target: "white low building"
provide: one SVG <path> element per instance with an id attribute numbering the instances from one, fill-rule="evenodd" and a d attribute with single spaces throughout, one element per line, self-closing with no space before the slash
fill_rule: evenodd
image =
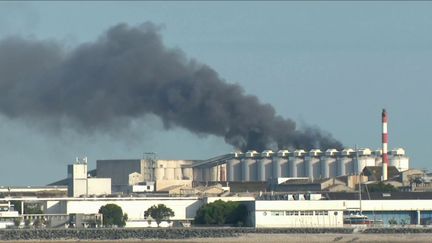
<path id="1" fill-rule="evenodd" d="M 68 165 L 68 196 L 73 197 L 78 197 L 83 196 L 87 197 L 91 195 L 107 195 L 111 194 L 111 178 L 90 178 L 88 174 L 87 161 L 86 157 L 79 161 L 78 158 L 74 164 Z"/>
<path id="2" fill-rule="evenodd" d="M 45 205 L 44 212 L 48 214 L 96 214 L 103 205 L 110 204 L 115 204 L 121 207 L 124 213 L 127 213 L 129 220 L 136 221 L 145 220 L 144 216 L 144 212 L 153 205 L 164 204 L 169 208 L 173 210 L 176 215 L 170 219 L 175 220 L 192 220 L 195 216 L 197 211 L 203 203 L 203 200 L 201 200 L 196 197 L 185 197 L 181 198 L 167 197 L 161 198 L 139 197 L 124 197 L 122 198 L 67 198 L 45 199 Z"/>
<path id="3" fill-rule="evenodd" d="M 195 197 L 116 197 L 110 198 L 106 197 L 68 198 L 5 198 L 1 201 L 12 200 L 30 202 L 39 201 L 43 206 L 44 214 L 61 215 L 82 214 L 86 215 L 97 214 L 100 208 L 107 204 L 115 204 L 121 207 L 124 213 L 128 214 L 129 221 L 126 226 L 144 226 L 149 222 L 144 217 L 144 212 L 153 205 L 164 204 L 173 210 L 176 215 L 170 220 L 183 222 L 193 220 L 199 208 L 203 205 L 217 200 L 230 201 L 238 201 L 246 205 L 249 210 L 248 215 L 249 219 L 247 225 L 259 228 L 272 227 L 343 227 L 344 216 L 359 212 L 361 208 L 364 215 L 368 216 L 372 220 L 378 220 L 386 224 L 393 222 L 400 224 L 427 225 L 432 225 L 432 199 L 394 200 L 362 200 L 360 205 L 360 200 L 318 200 L 318 197 L 296 195 L 295 197 L 288 195 L 284 197 L 275 197 L 254 199 L 254 197 L 207 197 L 203 198 Z"/>
<path id="4" fill-rule="evenodd" d="M 11 211 L 11 206 L 10 202 L 6 203 L 0 203 L 0 229 L 3 229 L 14 225 L 14 220 L 19 219 L 19 215 L 17 211 Z"/>
<path id="5" fill-rule="evenodd" d="M 255 203 L 254 217 L 253 221 L 256 228 L 261 228 L 274 227 L 278 228 L 285 227 L 343 227 L 343 212 L 345 208 L 342 201 L 337 202 L 320 200 L 318 201 L 302 201 L 268 200 L 257 200 Z"/>

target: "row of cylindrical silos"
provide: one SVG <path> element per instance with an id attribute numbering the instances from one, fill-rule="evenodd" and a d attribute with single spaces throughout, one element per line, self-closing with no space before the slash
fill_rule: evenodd
<path id="1" fill-rule="evenodd" d="M 314 149 L 307 152 L 303 150 L 297 150 L 290 152 L 287 150 L 281 150 L 276 153 L 270 150 L 266 150 L 261 153 L 254 151 L 248 151 L 244 153 L 235 152 L 233 158 L 227 161 L 226 166 L 226 179 L 229 181 L 264 181 L 281 177 L 299 177 L 322 178 L 327 178 L 346 175 L 359 174 L 367 166 L 381 166 L 381 155 L 380 151 L 373 151 L 367 149 L 360 149 L 356 151 L 352 149 L 346 149 L 339 151 L 335 149 L 329 149 L 323 152 L 318 149 Z M 405 152 L 402 148 L 390 151 L 390 165 L 396 166 L 399 171 L 407 170 L 409 166 L 409 159 L 405 156 Z"/>
<path id="2" fill-rule="evenodd" d="M 193 180 L 196 181 L 226 181 L 226 169 L 227 165 L 225 164 L 220 164 L 215 166 L 209 167 L 199 167 L 192 169 L 194 170 L 193 175 Z"/>
<path id="3" fill-rule="evenodd" d="M 188 161 L 180 160 L 158 160 L 154 162 L 154 165 L 150 164 L 147 165 L 147 169 L 150 167 L 153 171 L 152 170 L 153 177 L 150 179 L 155 180 L 191 180 L 193 176 L 193 169 L 189 167 L 185 167 L 181 165 L 188 164 Z M 143 174 L 146 172 L 140 172 Z"/>

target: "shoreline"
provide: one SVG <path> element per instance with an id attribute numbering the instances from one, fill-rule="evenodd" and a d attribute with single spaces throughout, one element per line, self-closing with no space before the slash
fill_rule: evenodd
<path id="1" fill-rule="evenodd" d="M 13 242 L 17 243 L 42 242 L 58 243 L 63 242 L 93 242 L 102 243 L 123 242 L 127 243 L 138 242 L 164 242 L 192 243 L 205 242 L 209 243 L 218 242 L 238 243 L 287 242 L 375 242 L 429 242 L 432 237 L 432 228 L 367 228 L 363 229 L 345 228 L 270 228 L 266 229 L 244 228 L 171 228 L 163 229 L 159 228 L 143 229 L 105 229 L 44 229 L 22 230 L 0 230 L 0 243 Z"/>
<path id="2" fill-rule="evenodd" d="M 431 233 L 401 234 L 366 234 L 362 233 L 342 234 L 327 233 L 319 234 L 272 234 L 250 233 L 245 234 L 241 234 L 237 237 L 207 238 L 174 239 L 124 239 L 102 240 L 81 240 L 77 239 L 53 240 L 12 240 L 10 241 L 0 240 L 0 243 L 26 243 L 37 242 L 62 243 L 83 242 L 106 243 L 121 242 L 125 243 L 148 242 L 155 242 L 166 243 L 170 242 L 179 243 L 196 243 L 200 242 L 205 243 L 223 242 L 232 243 L 244 243 L 248 242 L 253 243 L 272 242 L 276 243 L 289 242 L 364 242 L 430 242 L 432 235 Z"/>

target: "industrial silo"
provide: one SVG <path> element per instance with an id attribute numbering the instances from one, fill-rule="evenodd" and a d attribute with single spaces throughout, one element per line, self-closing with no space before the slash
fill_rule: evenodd
<path id="1" fill-rule="evenodd" d="M 182 171 L 183 179 L 190 180 L 194 179 L 193 178 L 193 169 L 191 168 L 182 168 Z"/>
<path id="2" fill-rule="evenodd" d="M 382 166 L 382 150 L 380 149 L 378 150 L 373 151 L 373 156 L 375 159 L 375 166 Z"/>
<path id="3" fill-rule="evenodd" d="M 179 165 L 178 167 L 175 167 L 174 170 L 174 174 L 175 180 L 182 180 L 183 178 L 182 169 Z"/>
<path id="4" fill-rule="evenodd" d="M 193 170 L 193 180 L 196 181 L 205 181 L 204 174 L 204 168 L 198 167 L 194 167 Z"/>
<path id="5" fill-rule="evenodd" d="M 240 152 L 234 152 L 233 154 L 233 158 L 229 159 L 227 162 L 227 180 L 230 181 L 241 181 L 242 176 L 241 175 L 241 164 L 240 160 L 243 154 Z"/>
<path id="6" fill-rule="evenodd" d="M 336 176 L 337 174 L 337 159 L 338 151 L 335 149 L 327 149 L 325 152 L 325 156 L 321 157 L 321 177 L 326 178 L 331 178 Z"/>
<path id="7" fill-rule="evenodd" d="M 375 166 L 375 158 L 376 157 L 372 156 L 372 151 L 368 148 L 363 148 L 356 151 L 358 155 L 358 156 L 355 157 L 354 169 L 353 174 L 360 174 L 366 166 Z"/>
<path id="8" fill-rule="evenodd" d="M 252 150 L 246 152 L 244 157 L 241 162 L 242 170 L 242 181 L 256 181 L 257 177 L 256 176 L 256 158 L 255 158 L 258 154 L 256 151 Z"/>
<path id="9" fill-rule="evenodd" d="M 159 161 L 156 162 L 155 171 L 155 180 L 163 180 L 164 178 L 164 173 L 165 171 L 164 164 L 159 162 Z"/>
<path id="10" fill-rule="evenodd" d="M 203 180 L 201 181 L 209 182 L 207 181 L 211 181 L 211 168 L 207 167 L 203 167 L 205 168 L 202 168 L 203 176 Z"/>
<path id="11" fill-rule="evenodd" d="M 290 176 L 288 174 L 288 159 L 289 151 L 287 150 L 280 150 L 277 152 L 277 156 L 274 156 L 273 158 L 272 171 L 273 169 L 272 178 L 286 177 Z"/>
<path id="12" fill-rule="evenodd" d="M 289 166 L 289 177 L 303 177 L 305 173 L 304 172 L 304 156 L 306 152 L 303 150 L 296 150 L 293 152 L 293 156 L 289 158 L 288 162 Z"/>
<path id="13" fill-rule="evenodd" d="M 313 149 L 308 152 L 306 157 L 305 158 L 304 162 L 305 176 L 311 178 L 311 179 L 320 177 L 320 157 L 322 153 L 321 150 L 317 149 Z"/>
<path id="14" fill-rule="evenodd" d="M 404 171 L 409 169 L 409 159 L 405 154 L 405 150 L 401 148 L 397 148 L 399 149 L 395 149 L 391 150 L 390 155 L 390 164 L 391 166 L 395 166 L 398 170 L 399 171 Z"/>
<path id="15" fill-rule="evenodd" d="M 226 173 L 227 164 L 226 163 L 224 164 L 219 165 L 219 181 L 227 181 L 227 173 L 226 175 L 227 171 Z"/>
<path id="16" fill-rule="evenodd" d="M 165 160 L 164 162 L 165 166 L 164 176 L 166 180 L 174 180 L 175 178 L 175 174 L 174 170 L 176 166 L 174 162 L 174 161 L 169 160 Z"/>
<path id="17" fill-rule="evenodd" d="M 272 159 L 273 151 L 269 150 L 264 150 L 261 154 L 261 156 L 259 160 L 257 162 L 257 181 L 266 181 L 272 177 Z"/>
<path id="18" fill-rule="evenodd" d="M 355 150 L 347 148 L 349 149 L 343 149 L 340 153 L 340 157 L 337 158 L 337 176 L 341 176 L 353 174 L 353 159 L 354 151 Z"/>
<path id="19" fill-rule="evenodd" d="M 205 168 L 209 171 L 207 172 L 208 174 L 208 178 L 207 176 L 208 181 L 213 181 L 217 179 L 217 168 L 213 167 L 207 167 L 209 168 Z"/>
<path id="20" fill-rule="evenodd" d="M 166 167 L 168 168 L 165 168 L 165 179 L 168 180 L 174 180 L 175 176 L 174 178 L 174 168 L 170 167 Z"/>

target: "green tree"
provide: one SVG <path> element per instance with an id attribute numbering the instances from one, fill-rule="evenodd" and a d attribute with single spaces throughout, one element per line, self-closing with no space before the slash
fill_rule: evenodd
<path id="1" fill-rule="evenodd" d="M 24 214 L 43 214 L 43 212 L 41 208 L 42 207 L 40 203 L 30 203 L 26 202 L 28 203 L 24 203 Z M 11 203 L 14 207 L 14 210 L 19 212 L 20 215 L 21 213 L 21 201 L 11 201 Z"/>
<path id="2" fill-rule="evenodd" d="M 393 192 L 398 191 L 398 189 L 394 187 L 394 186 L 390 184 L 386 184 L 380 181 L 376 184 L 368 185 L 368 188 L 369 192 Z"/>
<path id="3" fill-rule="evenodd" d="M 391 225 L 396 225 L 397 224 L 397 220 L 393 218 L 392 218 L 388 220 L 388 223 Z"/>
<path id="4" fill-rule="evenodd" d="M 13 206 L 15 211 L 18 211 L 19 214 L 21 214 L 21 202 L 19 201 L 11 201 L 11 203 Z"/>
<path id="5" fill-rule="evenodd" d="M 30 219 L 26 219 L 24 222 L 25 226 L 28 227 L 30 226 L 31 222 L 31 220 Z"/>
<path id="6" fill-rule="evenodd" d="M 248 212 L 246 206 L 238 202 L 234 202 L 230 201 L 226 202 L 220 200 L 215 201 L 215 202 L 204 205 L 198 210 L 195 219 L 195 224 L 216 225 L 223 225 L 227 224 L 239 226 L 244 225 L 246 222 Z"/>
<path id="7" fill-rule="evenodd" d="M 41 208 L 41 205 L 37 203 L 32 203 L 34 204 L 25 204 L 24 209 L 24 213 L 27 214 L 43 214 L 43 212 Z"/>
<path id="8" fill-rule="evenodd" d="M 15 218 L 13 222 L 14 222 L 14 226 L 19 227 L 21 225 L 22 219 L 20 218 Z"/>
<path id="9" fill-rule="evenodd" d="M 154 205 L 147 209 L 144 213 L 144 217 L 147 218 L 150 216 L 152 218 L 156 221 L 158 226 L 161 222 L 163 220 L 169 220 L 170 217 L 174 217 L 175 215 L 172 209 L 171 209 L 167 207 L 163 204 L 157 204 L 159 205 Z"/>
<path id="10" fill-rule="evenodd" d="M 106 226 L 111 226 L 115 225 L 119 227 L 121 227 L 125 226 L 127 218 L 127 214 L 123 214 L 122 208 L 119 206 L 115 204 L 105 204 L 107 205 L 103 206 L 99 209 L 99 214 L 100 212 L 103 216 L 103 224 Z"/>
<path id="11" fill-rule="evenodd" d="M 45 220 L 42 218 L 38 218 L 34 220 L 33 225 L 34 227 L 39 228 L 43 227 L 45 224 Z"/>

